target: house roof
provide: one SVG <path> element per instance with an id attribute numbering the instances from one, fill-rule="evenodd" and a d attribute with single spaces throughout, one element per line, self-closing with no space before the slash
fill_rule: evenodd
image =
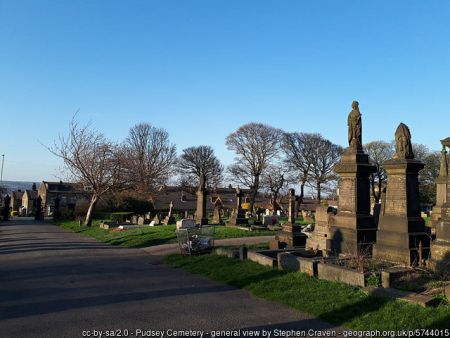
<path id="1" fill-rule="evenodd" d="M 55 182 L 43 181 L 42 184 L 44 184 L 45 188 L 48 193 L 56 193 L 60 192 L 73 193 L 81 192 L 83 189 L 82 190 L 82 185 L 78 183 L 65 182 L 59 181 L 61 182 Z"/>

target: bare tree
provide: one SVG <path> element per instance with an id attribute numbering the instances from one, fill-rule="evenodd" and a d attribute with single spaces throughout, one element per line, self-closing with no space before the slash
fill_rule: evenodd
<path id="1" fill-rule="evenodd" d="M 226 143 L 228 149 L 233 150 L 237 155 L 234 164 L 229 167 L 229 171 L 234 181 L 242 183 L 251 189 L 250 202 L 250 209 L 253 213 L 255 199 L 260 187 L 260 180 L 261 176 L 271 161 L 278 155 L 280 142 L 282 131 L 267 125 L 259 123 L 250 123 L 240 127 L 237 131 L 227 136 Z"/>
<path id="2" fill-rule="evenodd" d="M 381 196 L 382 190 L 386 183 L 387 178 L 387 174 L 383 166 L 383 163 L 388 160 L 391 159 L 394 153 L 394 146 L 392 142 L 388 143 L 383 141 L 374 141 L 364 145 L 364 150 L 369 156 L 370 161 L 376 168 L 376 172 L 371 174 L 370 178 L 372 193 L 374 199 L 376 203 L 379 203 Z"/>
<path id="3" fill-rule="evenodd" d="M 310 181 L 311 187 L 315 190 L 318 200 L 320 201 L 322 197 L 322 186 L 331 183 L 337 179 L 336 175 L 333 170 L 334 166 L 338 163 L 342 150 L 341 146 L 334 144 L 330 141 L 324 138 L 319 134 L 315 134 L 315 136 L 311 138 L 311 143 L 313 146 L 313 152 L 310 154 L 311 158 L 312 168 L 310 176 Z"/>
<path id="4" fill-rule="evenodd" d="M 217 187 L 222 182 L 224 169 L 218 158 L 215 156 L 213 148 L 209 146 L 199 146 L 195 147 L 190 147 L 183 150 L 181 155 L 177 161 L 177 168 L 180 175 L 180 182 L 185 185 L 193 188 L 198 186 L 202 174 L 205 175 L 207 185 L 211 187 Z"/>
<path id="5" fill-rule="evenodd" d="M 90 204 L 85 219 L 85 226 L 91 226 L 92 222 L 92 215 L 99 200 L 105 194 L 123 186 L 124 181 L 122 176 L 123 170 L 117 146 L 105 138 L 103 134 L 91 129 L 90 125 L 80 126 L 74 117 L 70 123 L 68 136 L 60 136 L 58 141 L 55 142 L 53 147 L 47 147 L 53 154 L 63 159 L 69 178 L 75 182 L 80 182 L 90 192 Z"/>
<path id="6" fill-rule="evenodd" d="M 167 131 L 154 127 L 147 123 L 139 123 L 130 128 L 128 137 L 126 139 L 123 148 L 127 179 L 129 184 L 139 193 L 152 197 L 157 190 L 166 183 L 173 171 L 176 158 L 176 146 L 170 143 Z"/>
<path id="7" fill-rule="evenodd" d="M 261 185 L 269 192 L 270 192 L 274 200 L 274 201 L 278 201 L 278 198 L 281 192 L 287 187 L 289 183 L 293 181 L 291 175 L 289 175 L 289 171 L 287 167 L 283 165 L 278 165 L 270 164 L 267 168 L 261 179 Z"/>
<path id="8" fill-rule="evenodd" d="M 312 173 L 312 168 L 313 164 L 312 161 L 313 157 L 312 155 L 314 148 L 314 140 L 321 135 L 318 134 L 304 133 L 285 133 L 283 137 L 282 148 L 285 154 L 285 165 L 294 172 L 300 182 L 300 194 L 298 203 L 299 205 L 303 202 L 305 186 L 309 180 Z"/>

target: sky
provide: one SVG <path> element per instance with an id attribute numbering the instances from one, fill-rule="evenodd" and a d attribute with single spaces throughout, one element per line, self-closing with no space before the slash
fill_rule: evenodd
<path id="1" fill-rule="evenodd" d="M 233 161 L 234 155 L 225 145 L 226 136 L 247 122 L 260 122 L 289 131 L 318 132 L 335 143 L 345 146 L 347 135 L 346 121 L 353 100 L 358 100 L 363 118 L 363 141 L 392 140 L 398 123 L 403 122 L 410 126 L 413 142 L 426 144 L 431 150 L 440 150 L 440 140 L 450 135 L 450 2 L 446 1 L 291 0 L 203 0 L 147 0 L 143 1 L 81 0 L 0 0 L 0 154 L 5 154 L 4 180 L 38 181 L 60 179 L 62 163 L 45 148 L 68 131 L 69 122 L 75 113 L 81 123 L 91 122 L 94 127 L 116 142 L 123 140 L 133 124 L 144 122 L 166 129 L 179 152 L 188 146 L 211 145 L 225 166 Z"/>

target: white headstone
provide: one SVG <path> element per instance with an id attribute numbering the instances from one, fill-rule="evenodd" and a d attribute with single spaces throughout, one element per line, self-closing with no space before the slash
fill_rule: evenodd
<path id="1" fill-rule="evenodd" d="M 195 228 L 196 226 L 196 224 L 194 220 L 192 219 L 184 219 L 177 221 L 176 225 L 176 229 L 182 229 Z"/>

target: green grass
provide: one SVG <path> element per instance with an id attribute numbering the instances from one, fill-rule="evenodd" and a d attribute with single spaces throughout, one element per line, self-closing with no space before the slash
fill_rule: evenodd
<path id="1" fill-rule="evenodd" d="M 165 258 L 165 262 L 173 266 L 179 267 L 196 274 L 200 274 L 212 279 L 223 282 L 237 287 L 246 289 L 258 297 L 283 303 L 291 307 L 310 314 L 330 323 L 344 326 L 358 330 L 410 330 L 424 328 L 448 328 L 450 323 L 450 306 L 441 306 L 434 308 L 426 308 L 396 300 L 366 295 L 358 288 L 339 283 L 320 280 L 298 272 L 284 272 L 265 267 L 250 261 L 242 261 L 214 255 L 208 255 L 193 257 L 177 255 L 172 255 Z"/>
<path id="2" fill-rule="evenodd" d="M 102 242 L 114 245 L 118 245 L 128 247 L 145 247 L 176 242 L 175 225 L 149 227 L 116 232 L 118 231 L 107 230 L 99 228 L 100 220 L 94 220 L 92 227 L 79 226 L 78 221 L 57 221 L 56 224 L 64 228 L 86 236 L 92 237 Z M 215 239 L 233 238 L 254 236 L 273 235 L 276 233 L 272 231 L 248 231 L 222 226 L 217 226 Z"/>

